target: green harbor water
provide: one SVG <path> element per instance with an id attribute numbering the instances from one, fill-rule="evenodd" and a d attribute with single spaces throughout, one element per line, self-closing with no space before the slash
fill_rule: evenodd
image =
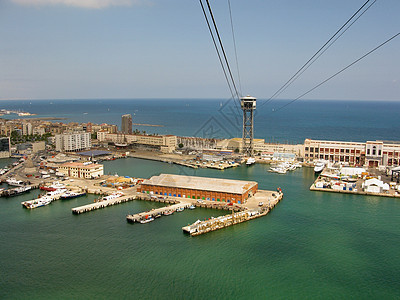
<path id="1" fill-rule="evenodd" d="M 194 238 L 182 233 L 181 227 L 200 219 L 221 215 L 226 212 L 200 208 L 164 217 L 147 224 L 128 224 L 125 218 L 128 213 L 135 213 L 158 207 L 163 204 L 134 201 L 80 215 L 72 215 L 71 208 L 92 202 L 93 195 L 67 201 L 57 201 L 47 206 L 30 211 L 21 207 L 21 201 L 33 199 L 38 194 L 38 190 L 14 198 L 0 198 L 0 299 L 7 299 L 262 299 L 400 299 L 400 230 L 399 221 L 400 201 L 396 199 L 315 192 L 310 192 L 309 188 L 315 178 L 312 169 L 303 168 L 284 175 L 269 173 L 267 165 L 244 166 L 223 171 L 204 169 L 195 170 L 165 163 L 134 159 L 123 159 L 104 163 L 106 173 L 146 178 L 161 173 L 181 174 L 258 181 L 260 189 L 274 190 L 281 186 L 285 198 L 265 217 Z"/>

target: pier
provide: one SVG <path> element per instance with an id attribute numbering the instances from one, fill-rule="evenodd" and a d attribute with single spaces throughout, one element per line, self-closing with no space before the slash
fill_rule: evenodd
<path id="1" fill-rule="evenodd" d="M 182 227 L 183 231 L 195 236 L 237 224 L 267 215 L 284 196 L 279 187 L 276 191 L 257 190 L 258 184 L 254 182 L 235 180 L 164 174 L 142 181 L 140 185 L 123 190 L 124 195 L 116 198 L 100 201 L 77 207 L 71 209 L 73 214 L 80 214 L 135 200 L 140 200 L 164 203 L 166 206 L 143 212 L 127 215 L 126 220 L 130 223 L 145 223 L 153 221 L 157 218 L 195 207 L 225 210 L 230 212 L 226 215 L 204 221 L 197 221 L 191 225 Z M 86 191 L 90 193 L 103 194 L 111 194 L 116 192 L 114 188 L 104 187 L 98 187 L 93 183 L 86 186 Z M 73 185 L 82 185 L 83 183 L 76 180 Z"/>
<path id="2" fill-rule="evenodd" d="M 279 192 L 274 198 L 267 206 L 262 205 L 258 208 L 254 209 L 248 209 L 244 211 L 233 213 L 229 215 L 222 216 L 204 221 L 199 220 L 192 224 L 187 226 L 182 227 L 182 230 L 192 236 L 196 236 L 220 229 L 238 224 L 244 222 L 267 215 L 276 205 L 283 198 L 283 194 Z"/>
<path id="3" fill-rule="evenodd" d="M 137 214 L 129 215 L 128 214 L 126 218 L 128 222 L 132 223 L 139 222 L 144 219 L 150 218 L 156 218 L 168 212 L 175 212 L 179 209 L 187 209 L 192 204 L 189 202 L 181 202 L 183 203 L 179 203 L 164 207 L 151 210 L 151 211 L 139 213 Z"/>
<path id="4" fill-rule="evenodd" d="M 80 214 L 99 209 L 114 205 L 136 200 L 137 198 L 136 194 L 135 196 L 124 196 L 113 199 L 97 202 L 78 207 L 74 208 L 72 208 L 72 213 L 75 214 Z"/>

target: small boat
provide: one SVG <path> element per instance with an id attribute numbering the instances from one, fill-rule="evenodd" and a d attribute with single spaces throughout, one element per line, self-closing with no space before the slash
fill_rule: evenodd
<path id="1" fill-rule="evenodd" d="M 287 172 L 286 168 L 281 167 L 277 166 L 279 167 L 270 167 L 270 170 L 268 171 L 273 172 L 280 174 L 285 174 Z"/>
<path id="2" fill-rule="evenodd" d="M 60 198 L 64 200 L 71 199 L 79 197 L 86 195 L 86 192 L 81 192 L 79 193 L 77 192 L 68 191 L 62 195 L 61 196 Z"/>
<path id="3" fill-rule="evenodd" d="M 121 192 L 118 192 L 114 193 L 108 196 L 106 196 L 100 199 L 100 201 L 105 201 L 115 199 L 120 197 L 124 195 L 125 194 Z"/>
<path id="4" fill-rule="evenodd" d="M 320 161 L 316 163 L 314 167 L 314 172 L 317 173 L 321 173 L 325 167 L 325 163 L 321 161 Z"/>
<path id="5" fill-rule="evenodd" d="M 246 164 L 247 165 L 249 166 L 255 163 L 256 162 L 255 158 L 251 157 L 247 159 Z"/>
<path id="6" fill-rule="evenodd" d="M 6 180 L 6 182 L 8 185 L 17 186 L 21 186 L 25 183 L 21 180 L 17 180 L 14 178 L 10 178 Z"/>
<path id="7" fill-rule="evenodd" d="M 17 188 L 7 190 L 3 190 L 1 194 L 1 196 L 9 197 L 14 196 L 16 196 L 29 191 L 33 188 L 30 186 L 22 186 Z"/>
<path id="8" fill-rule="evenodd" d="M 166 211 L 162 214 L 165 216 L 171 215 L 175 212 L 172 210 L 168 210 L 170 211 Z"/>
<path id="9" fill-rule="evenodd" d="M 180 207 L 176 209 L 176 212 L 180 212 L 184 211 L 184 207 Z"/>
<path id="10" fill-rule="evenodd" d="M 192 204 L 193 205 L 188 206 L 190 207 L 188 208 L 192 210 L 196 208 L 196 206 Z"/>
<path id="11" fill-rule="evenodd" d="M 57 181 L 52 184 L 53 185 L 47 186 L 41 186 L 40 188 L 41 190 L 50 191 L 56 191 L 57 189 L 61 189 L 65 188 L 65 185 L 60 183 Z"/>
<path id="12" fill-rule="evenodd" d="M 140 223 L 143 224 L 148 223 L 154 221 L 154 218 L 150 217 L 145 219 L 140 220 Z"/>
<path id="13" fill-rule="evenodd" d="M 29 209 L 39 208 L 37 207 L 45 206 L 51 203 L 52 202 L 52 198 L 44 196 L 44 197 L 39 198 L 34 200 L 22 202 L 21 204 L 26 208 Z"/>

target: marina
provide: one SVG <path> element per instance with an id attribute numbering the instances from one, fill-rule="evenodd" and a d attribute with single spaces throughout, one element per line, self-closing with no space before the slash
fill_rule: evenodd
<path id="1" fill-rule="evenodd" d="M 191 199 L 194 209 L 181 212 L 167 211 L 161 216 L 133 224 L 127 221 L 126 216 L 158 209 L 160 205 L 169 207 L 176 204 L 173 196 L 160 200 L 158 195 L 138 193 L 146 201 L 132 201 L 97 211 L 93 214 L 72 215 L 71 209 L 90 204 L 99 197 L 118 190 L 110 184 L 98 185 L 96 180 L 64 180 L 64 184 L 73 191 L 83 188 L 89 192 L 86 196 L 66 201 L 54 201 L 44 209 L 27 210 L 21 208 L 20 202 L 35 199 L 39 189 L 20 194 L 13 199 L 1 199 L 2 255 L 2 268 L 10 278 L 18 278 L 3 284 L 0 293 L 7 298 L 23 298 L 29 291 L 34 298 L 78 297 L 86 295 L 95 297 L 102 293 L 108 297 L 128 297 L 133 294 L 143 298 L 167 296 L 172 298 L 183 289 L 170 286 L 171 279 L 181 286 L 188 283 L 197 288 L 184 291 L 184 297 L 191 298 L 234 294 L 240 298 L 256 298 L 263 294 L 270 298 L 313 297 L 339 295 L 346 297 L 373 298 L 392 298 L 398 295 L 397 284 L 382 284 L 382 282 L 396 282 L 398 265 L 398 229 L 391 220 L 396 218 L 398 199 L 345 193 L 322 193 L 308 190 L 316 178 L 312 167 L 306 167 L 289 172 L 284 175 L 268 172 L 269 166 L 257 162 L 249 168 L 245 165 L 220 171 L 207 168 L 189 168 L 160 161 L 126 158 L 104 162 L 105 173 L 136 178 L 150 178 L 161 173 L 258 181 L 261 190 L 275 190 L 278 185 L 282 187 L 285 199 L 264 217 L 192 237 L 183 231 L 182 227 L 233 214 L 229 208 L 240 208 L 213 200 L 197 203 L 197 199 Z M 45 276 L 49 284 L 56 286 L 63 282 L 76 286 L 68 292 L 44 290 L 40 279 Z M 117 285 L 100 276 L 105 270 L 118 281 Z M 268 197 L 257 201 L 248 209 L 257 211 L 259 202 L 268 205 Z M 125 187 L 122 191 L 127 197 L 134 195 Z M 227 280 L 224 286 L 217 285 L 222 276 Z M 227 261 L 235 260 L 230 269 L 226 269 Z M 163 279 L 157 284 L 149 284 L 155 278 Z M 22 175 L 32 173 L 32 179 L 37 173 L 21 171 Z M 23 258 L 17 265 L 14 256 Z M 209 270 L 223 270 L 217 275 Z M 27 288 L 20 292 L 21 283 Z"/>
<path id="2" fill-rule="evenodd" d="M 400 184 L 395 180 L 394 176 L 386 174 L 385 172 L 374 171 L 374 173 L 370 173 L 365 168 L 355 167 L 329 167 L 324 165 L 324 170 L 317 172 L 318 176 L 310 187 L 311 191 L 329 192 L 362 195 L 367 195 L 383 197 L 389 197 L 400 198 Z"/>

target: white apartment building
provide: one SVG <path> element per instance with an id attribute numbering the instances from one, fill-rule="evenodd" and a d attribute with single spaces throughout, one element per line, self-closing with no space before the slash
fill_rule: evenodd
<path id="1" fill-rule="evenodd" d="M 108 133 L 104 131 L 98 131 L 97 134 L 97 139 L 101 142 L 107 141 L 109 142 L 118 143 L 123 144 L 121 143 L 140 145 L 156 148 L 162 151 L 162 152 L 169 153 L 175 150 L 177 145 L 177 137 L 173 135 L 165 135 L 159 136 L 145 135 L 123 134 L 114 134 Z"/>
<path id="2" fill-rule="evenodd" d="M 22 134 L 25 135 L 32 135 L 33 133 L 33 129 L 32 124 L 28 122 L 29 123 L 22 123 Z"/>
<path id="3" fill-rule="evenodd" d="M 91 135 L 90 133 L 82 132 L 75 132 L 73 133 L 69 133 L 59 134 L 55 136 L 55 141 L 56 151 L 63 151 L 72 152 L 86 150 L 91 148 Z"/>

